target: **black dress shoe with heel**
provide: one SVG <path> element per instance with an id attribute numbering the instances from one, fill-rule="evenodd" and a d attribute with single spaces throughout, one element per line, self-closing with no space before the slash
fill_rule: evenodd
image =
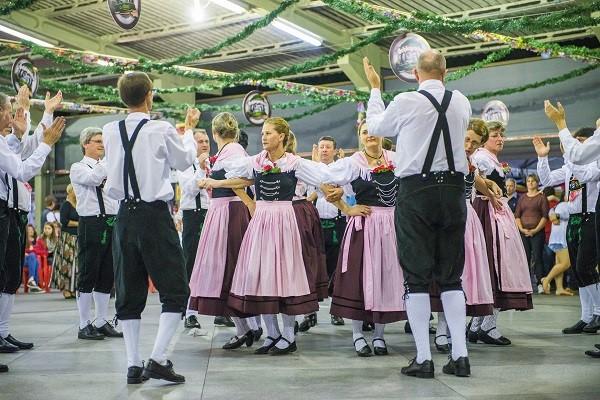
<path id="1" fill-rule="evenodd" d="M 468 357 L 460 357 L 456 360 L 454 360 L 449 356 L 449 361 L 443 368 L 443 373 L 460 377 L 469 377 L 471 372 L 470 371 L 470 365 Z"/>
<path id="2" fill-rule="evenodd" d="M 436 348 L 438 352 L 445 354 L 447 354 L 450 352 L 450 348 L 449 343 L 443 344 L 438 344 L 438 338 L 445 337 L 446 339 L 448 338 L 447 335 L 439 335 L 435 337 L 434 342 Z"/>
<path id="3" fill-rule="evenodd" d="M 201 329 L 201 325 L 197 319 L 196 315 L 189 315 L 191 316 L 185 318 L 184 323 L 184 328 L 189 329 L 197 328 L 195 329 Z"/>
<path id="4" fill-rule="evenodd" d="M 173 369 L 173 363 L 169 360 L 166 361 L 166 365 L 162 365 L 152 359 L 149 359 L 148 364 L 143 371 L 143 377 L 147 379 L 151 378 L 156 379 L 160 379 L 175 383 L 185 383 L 185 377 L 176 373 Z"/>
<path id="5" fill-rule="evenodd" d="M 127 384 L 140 384 L 149 379 L 143 375 L 144 367 L 142 363 L 142 367 L 136 366 L 132 366 L 128 368 L 127 379 Z"/>
<path id="6" fill-rule="evenodd" d="M 372 343 L 373 345 L 373 351 L 376 356 L 384 356 L 389 354 L 388 352 L 387 345 L 384 339 L 379 338 L 377 339 L 373 339 Z M 383 342 L 384 346 L 385 347 L 379 347 L 375 345 L 375 341 L 379 341 Z"/>
<path id="7" fill-rule="evenodd" d="M 581 320 L 580 320 L 571 326 L 563 329 L 562 332 L 564 334 L 579 334 L 583 333 L 583 328 L 585 328 L 587 324 L 587 323 Z"/>
<path id="8" fill-rule="evenodd" d="M 94 327 L 93 328 L 92 324 L 87 324 L 83 329 L 79 329 L 78 336 L 79 339 L 88 340 L 103 340 L 105 336 L 101 333 Z"/>
<path id="9" fill-rule="evenodd" d="M 19 351 L 19 347 L 16 346 L 10 343 L 4 339 L 5 338 L 0 337 L 0 353 L 13 353 Z"/>
<path id="10" fill-rule="evenodd" d="M 270 349 L 269 353 L 271 356 L 275 356 L 286 355 L 295 352 L 297 349 L 296 341 L 292 342 L 281 336 L 280 340 L 282 340 L 288 343 L 287 347 L 282 349 L 275 346 L 274 346 Z"/>
<path id="11" fill-rule="evenodd" d="M 372 351 L 365 339 L 364 337 L 360 337 L 355 340 L 354 341 L 355 350 L 358 356 L 361 357 L 371 357 L 372 353 Z M 365 345 L 360 349 L 356 351 L 356 343 L 360 341 L 364 341 Z"/>
<path id="12" fill-rule="evenodd" d="M 33 348 L 34 344 L 32 343 L 19 341 L 10 334 L 5 338 L 6 341 L 14 346 L 15 346 L 22 350 L 28 350 Z"/>
<path id="13" fill-rule="evenodd" d="M 432 360 L 425 360 L 423 363 L 419 364 L 416 362 L 416 358 L 414 358 L 407 367 L 402 367 L 401 372 L 402 374 L 419 378 L 430 379 L 434 378 L 434 365 Z"/>
<path id="14" fill-rule="evenodd" d="M 587 333 L 594 334 L 600 329 L 600 316 L 598 315 L 593 315 L 593 317 L 591 321 L 582 329 L 583 333 Z"/>
<path id="15" fill-rule="evenodd" d="M 485 331 L 481 329 L 478 332 L 478 340 L 482 341 L 483 343 L 488 344 L 500 346 L 504 346 L 511 345 L 511 341 L 507 338 L 503 336 L 501 336 L 498 338 L 494 338 L 489 335 L 489 332 L 496 328 L 492 328 L 492 329 Z"/>
<path id="16" fill-rule="evenodd" d="M 341 326 L 345 324 L 344 319 L 341 317 L 331 315 L 331 324 L 335 326 Z"/>
<path id="17" fill-rule="evenodd" d="M 229 342 L 223 345 L 222 348 L 228 350 L 236 349 L 240 347 L 245 344 L 247 347 L 251 347 L 254 341 L 254 331 L 250 330 L 240 337 L 236 336 L 232 337 Z"/>
<path id="18" fill-rule="evenodd" d="M 109 322 L 106 322 L 103 326 L 99 327 L 100 328 L 96 327 L 95 328 L 99 333 L 104 335 L 106 337 L 120 338 L 124 337 L 122 332 L 118 332 Z"/>
<path id="19" fill-rule="evenodd" d="M 263 335 L 263 331 L 262 327 L 260 327 L 256 330 L 253 330 L 253 336 L 254 342 L 258 342 L 262 336 Z"/>
<path id="20" fill-rule="evenodd" d="M 306 332 L 312 327 L 316 326 L 317 324 L 317 315 L 316 313 L 312 313 L 305 316 L 303 320 L 299 325 L 298 330 L 300 332 Z"/>
<path id="21" fill-rule="evenodd" d="M 269 353 L 269 352 L 276 344 L 282 337 L 282 336 L 277 337 L 279 338 L 273 338 L 269 336 L 266 338 L 272 341 L 269 345 L 264 345 L 255 350 L 254 354 L 261 355 L 265 355 Z"/>

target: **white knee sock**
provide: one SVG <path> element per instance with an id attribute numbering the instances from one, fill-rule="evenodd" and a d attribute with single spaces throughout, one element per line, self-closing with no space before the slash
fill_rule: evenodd
<path id="1" fill-rule="evenodd" d="M 163 365 L 166 365 L 167 357 L 167 349 L 181 321 L 181 313 L 162 312 L 160 318 L 158 332 L 156 336 L 151 358 L 155 361 Z"/>
<path id="2" fill-rule="evenodd" d="M 373 324 L 375 325 L 373 336 L 373 346 L 376 347 L 385 348 L 386 346 L 384 340 L 384 334 L 385 324 L 377 323 Z"/>
<path id="3" fill-rule="evenodd" d="M 416 362 L 420 364 L 427 360 L 431 360 L 432 359 L 429 340 L 429 319 L 431 310 L 429 293 L 411 293 L 407 295 L 406 304 L 406 309 L 415 342 L 417 353 Z"/>
<path id="4" fill-rule="evenodd" d="M 469 330 L 472 332 L 477 332 L 481 326 L 482 320 L 483 322 L 483 317 L 473 317 L 471 320 L 471 324 Z"/>
<path id="5" fill-rule="evenodd" d="M 267 336 L 264 341 L 263 346 L 268 346 L 273 342 L 267 337 L 271 337 L 276 340 L 281 335 L 278 324 L 277 315 L 273 314 L 263 314 L 262 317 L 264 321 L 267 332 Z"/>
<path id="6" fill-rule="evenodd" d="M 591 321 L 593 314 L 593 304 L 591 300 L 591 296 L 588 290 L 588 286 L 579 288 L 579 293 L 581 308 L 581 317 L 580 319 L 584 322 L 588 323 Z"/>
<path id="7" fill-rule="evenodd" d="M 254 317 L 254 318 L 256 322 L 257 329 L 261 327 L 262 326 L 261 323 L 261 316 L 259 315 L 257 316 Z"/>
<path id="8" fill-rule="evenodd" d="M 455 290 L 451 291 L 446 291 L 441 294 L 441 298 L 448 329 L 453 337 L 452 354 L 452 359 L 456 360 L 460 357 L 467 357 L 466 338 L 464 334 L 464 329 L 466 321 L 466 306 L 464 293 L 460 290 Z"/>
<path id="9" fill-rule="evenodd" d="M 258 325 L 256 322 L 256 318 L 254 317 L 248 317 L 250 318 L 246 318 L 245 321 L 249 328 L 250 329 L 254 331 L 258 330 Z"/>
<path id="10" fill-rule="evenodd" d="M 191 296 L 188 300 L 188 302 L 186 310 L 186 318 L 190 317 L 192 315 L 198 315 L 198 312 L 199 311 L 190 309 Z"/>
<path id="11" fill-rule="evenodd" d="M 499 309 L 494 308 L 493 314 L 483 317 L 481 328 L 483 331 L 487 331 L 489 336 L 495 339 L 497 339 L 502 336 L 500 332 L 497 327 L 497 318 L 499 313 Z"/>
<path id="12" fill-rule="evenodd" d="M 285 314 L 281 314 L 283 323 L 283 330 L 282 337 L 291 343 L 294 343 L 295 339 L 294 328 L 295 316 Z M 281 339 L 275 346 L 282 349 L 289 347 L 289 343 Z"/>
<path id="13" fill-rule="evenodd" d="M 9 327 L 9 321 L 11 316 L 14 303 L 14 299 L 15 295 L 11 294 L 3 293 L 0 296 L 0 337 L 5 338 L 10 334 Z"/>
<path id="14" fill-rule="evenodd" d="M 108 310 L 110 298 L 110 293 L 103 293 L 94 291 L 92 293 L 94 301 L 95 309 L 95 319 L 94 326 L 98 328 L 103 327 L 108 321 Z"/>
<path id="15" fill-rule="evenodd" d="M 352 324 L 353 340 L 356 352 L 357 351 L 358 351 L 364 347 L 367 342 L 362 340 L 357 341 L 357 339 L 362 338 L 364 338 L 364 333 L 363 335 L 362 329 L 363 321 L 356 320 L 352 320 Z"/>
<path id="16" fill-rule="evenodd" d="M 124 320 L 120 321 L 122 326 L 123 335 L 126 348 L 128 367 L 135 366 L 142 367 L 142 362 L 141 358 L 139 354 L 139 340 L 141 323 L 141 319 L 132 319 L 130 320 Z"/>
<path id="17" fill-rule="evenodd" d="M 600 284 L 593 284 L 586 287 L 589 298 L 588 303 L 592 310 L 593 315 L 600 316 Z"/>
<path id="18" fill-rule="evenodd" d="M 435 342 L 439 345 L 444 345 L 449 343 L 448 338 L 448 327 L 444 313 L 445 312 L 438 312 L 437 315 L 438 321 L 436 329 L 436 335 Z"/>
<path id="19" fill-rule="evenodd" d="M 82 329 L 86 327 L 87 325 L 91 323 L 91 308 L 93 300 L 92 293 L 85 293 L 79 292 L 77 296 L 77 303 L 79 314 L 80 321 L 79 322 L 79 328 Z"/>
<path id="20" fill-rule="evenodd" d="M 247 333 L 250 329 L 245 319 L 237 317 L 231 317 L 231 318 L 235 325 L 236 329 L 236 336 L 240 337 Z"/>

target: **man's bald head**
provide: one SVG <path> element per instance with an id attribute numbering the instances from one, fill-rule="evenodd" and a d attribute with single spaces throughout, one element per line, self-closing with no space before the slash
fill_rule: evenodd
<path id="1" fill-rule="evenodd" d="M 439 51 L 431 49 L 433 50 L 427 50 L 420 54 L 416 68 L 416 74 L 419 82 L 429 79 L 443 80 L 446 72 L 446 59 Z"/>

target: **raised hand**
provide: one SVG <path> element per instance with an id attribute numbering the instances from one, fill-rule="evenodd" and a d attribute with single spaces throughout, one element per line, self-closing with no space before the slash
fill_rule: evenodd
<path id="1" fill-rule="evenodd" d="M 16 111 L 15 115 L 10 124 L 13 129 L 14 134 L 20 139 L 26 132 L 27 126 L 27 121 L 25 116 L 25 112 L 24 108 L 20 107 Z"/>
<path id="2" fill-rule="evenodd" d="M 542 157 L 547 157 L 550 151 L 550 144 L 548 141 L 545 145 L 540 136 L 535 136 L 532 141 L 533 144 L 536 152 L 538 156 L 539 157 L 544 158 Z"/>
<path id="3" fill-rule="evenodd" d="M 66 119 L 63 117 L 55 118 L 51 126 L 47 127 L 42 124 L 43 130 L 44 128 L 43 135 L 43 142 L 50 146 L 54 145 L 60 138 L 63 132 L 66 125 Z"/>
<path id="4" fill-rule="evenodd" d="M 363 205 L 356 205 L 349 208 L 348 209 L 346 213 L 349 216 L 367 216 L 371 214 L 371 208 L 367 206 Z"/>
<path id="5" fill-rule="evenodd" d="M 201 112 L 196 108 L 188 108 L 186 115 L 185 124 L 185 128 L 186 130 L 195 128 L 199 122 L 200 116 L 201 116 Z"/>
<path id="6" fill-rule="evenodd" d="M 25 112 L 28 112 L 30 108 L 30 91 L 27 85 L 22 85 L 19 89 L 16 97 L 15 97 L 18 107 L 22 108 Z"/>
<path id="7" fill-rule="evenodd" d="M 320 162 L 320 160 L 318 154 L 318 146 L 315 144 L 313 144 L 312 149 L 312 153 L 311 155 L 312 161 L 319 162 Z"/>
<path id="8" fill-rule="evenodd" d="M 59 90 L 55 96 L 53 97 L 52 98 L 50 92 L 46 92 L 44 103 L 45 107 L 45 112 L 50 113 L 54 113 L 55 110 L 59 108 L 62 102 L 63 98 L 62 92 Z"/>
<path id="9" fill-rule="evenodd" d="M 363 64 L 365 75 L 371 86 L 371 88 L 375 88 L 379 89 L 381 86 L 381 80 L 378 73 L 377 73 L 372 65 L 371 65 L 368 57 L 364 57 L 363 60 Z"/>
<path id="10" fill-rule="evenodd" d="M 343 149 L 341 148 L 339 148 L 337 153 L 338 159 L 343 159 L 345 157 L 345 153 Z"/>
<path id="11" fill-rule="evenodd" d="M 548 118 L 554 122 L 559 130 L 566 128 L 566 114 L 564 109 L 561 103 L 557 101 L 557 107 L 553 106 L 549 100 L 545 100 L 544 105 L 544 111 Z"/>

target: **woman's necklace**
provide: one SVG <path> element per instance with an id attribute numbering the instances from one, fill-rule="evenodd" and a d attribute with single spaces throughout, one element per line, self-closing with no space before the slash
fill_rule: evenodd
<path id="1" fill-rule="evenodd" d="M 374 157 L 368 154 L 369 153 L 365 150 L 363 150 L 364 154 L 370 158 L 374 160 L 376 160 L 376 164 L 379 166 L 380 165 L 382 165 L 381 157 L 383 156 L 383 150 L 381 153 L 378 157 Z"/>

